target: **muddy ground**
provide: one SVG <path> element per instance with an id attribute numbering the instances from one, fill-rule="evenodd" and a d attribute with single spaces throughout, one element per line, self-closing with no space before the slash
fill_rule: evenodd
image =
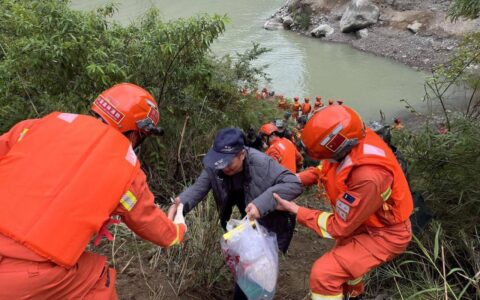
<path id="1" fill-rule="evenodd" d="M 452 23 L 447 17 L 447 11 L 451 1 L 447 0 L 394 0 L 372 1 L 380 8 L 380 16 L 377 24 L 368 27 L 368 36 L 360 38 L 356 33 L 341 33 L 339 25 L 347 0 L 289 0 L 287 4 L 273 14 L 270 20 L 278 20 L 287 15 L 292 16 L 293 12 L 287 10 L 294 2 L 299 11 L 312 9 L 311 24 L 307 30 L 294 26 L 290 29 L 311 38 L 310 31 L 321 24 L 327 24 L 334 28 L 334 33 L 330 36 L 318 39 L 323 42 L 333 42 L 349 44 L 356 49 L 392 59 L 417 69 L 428 71 L 434 66 L 448 61 L 453 51 L 466 33 L 480 31 L 480 18 L 473 20 L 459 20 Z M 420 22 L 422 25 L 416 34 L 406 28 L 415 21 Z"/>

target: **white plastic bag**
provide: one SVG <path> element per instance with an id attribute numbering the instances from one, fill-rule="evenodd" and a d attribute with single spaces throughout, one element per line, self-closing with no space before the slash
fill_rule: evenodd
<path id="1" fill-rule="evenodd" d="M 268 231 L 256 221 L 252 222 L 246 218 L 240 221 L 238 220 L 232 220 L 228 222 L 227 227 L 228 231 L 223 237 L 221 241 L 222 252 L 226 258 L 227 264 L 234 275 L 236 281 L 249 300 L 269 300 L 273 299 L 278 275 L 278 248 L 275 234 Z"/>

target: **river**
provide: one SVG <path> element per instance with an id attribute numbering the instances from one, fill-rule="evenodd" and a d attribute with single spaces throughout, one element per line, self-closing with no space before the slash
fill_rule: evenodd
<path id="1" fill-rule="evenodd" d="M 253 41 L 273 50 L 262 56 L 257 63 L 261 65 L 268 64 L 266 71 L 271 79 L 269 89 L 290 97 L 297 96 L 310 96 L 313 100 L 316 95 L 321 95 L 324 100 L 330 98 L 341 99 L 354 108 L 366 119 L 378 119 L 381 109 L 389 119 L 398 114 L 404 112 L 404 104 L 398 100 L 406 99 L 412 104 L 419 104 L 424 93 L 423 85 L 426 74 L 389 60 L 356 50 L 347 45 L 320 42 L 318 39 L 310 38 L 288 31 L 267 31 L 262 27 L 268 17 L 278 8 L 284 4 L 284 0 L 139 0 L 122 0 L 118 5 L 119 12 L 113 18 L 124 25 L 136 19 L 152 6 L 158 7 L 166 20 L 190 16 L 201 13 L 210 13 L 227 14 L 230 20 L 225 33 L 212 47 L 217 55 L 231 54 L 242 52 L 251 47 Z M 72 0 L 72 8 L 84 10 L 93 9 L 111 1 L 103 0 Z"/>

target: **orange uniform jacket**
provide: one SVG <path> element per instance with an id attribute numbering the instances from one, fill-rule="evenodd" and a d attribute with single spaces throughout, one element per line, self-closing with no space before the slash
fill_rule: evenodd
<path id="1" fill-rule="evenodd" d="M 288 108 L 288 104 L 286 100 L 284 99 L 280 99 L 278 103 L 278 108 L 282 109 L 284 110 Z"/>
<path id="2" fill-rule="evenodd" d="M 301 106 L 300 103 L 296 102 L 295 102 L 291 105 L 291 109 L 293 113 L 297 113 L 301 110 Z"/>
<path id="3" fill-rule="evenodd" d="M 310 228 L 323 237 L 328 238 L 342 239 L 354 235 L 358 232 L 378 233 L 383 232 L 382 236 L 388 241 L 383 247 L 388 248 L 390 252 L 385 252 L 382 247 L 375 249 L 376 245 L 364 245 L 380 256 L 388 256 L 392 252 L 397 253 L 405 248 L 404 242 L 410 239 L 411 233 L 405 229 L 405 225 L 413 208 L 413 203 L 408 185 L 399 165 L 391 151 L 376 134 L 368 130 L 367 136 L 341 163 L 323 162 L 320 168 L 310 168 L 298 175 L 303 184 L 307 186 L 317 183 L 325 187 L 326 193 L 332 205 L 334 212 L 332 213 L 302 208 L 298 210 L 297 218 L 300 223 Z M 395 245 L 399 245 L 398 250 Z"/>
<path id="4" fill-rule="evenodd" d="M 324 105 L 322 101 L 318 101 L 316 100 L 314 104 L 314 109 L 318 109 L 323 106 L 324 106 Z"/>
<path id="5" fill-rule="evenodd" d="M 266 153 L 267 154 L 287 169 L 296 174 L 297 164 L 302 165 L 303 163 L 303 158 L 293 143 L 289 139 L 283 138 L 279 138 L 274 141 L 267 150 Z"/>
<path id="6" fill-rule="evenodd" d="M 129 228 L 141 237 L 163 247 L 171 246 L 182 241 L 185 230 L 185 226 L 173 224 L 166 216 L 154 203 L 154 198 L 148 187 L 145 174 L 139 167 L 132 168 L 131 178 L 127 180 L 128 184 L 125 188 L 127 192 L 119 198 L 117 204 L 112 207 L 110 215 L 119 215 Z M 13 234 L 10 239 L 11 231 L 4 229 L 0 237 L 0 256 L 40 262 L 52 260 L 59 264 L 67 267 L 71 266 L 70 256 L 51 257 L 42 250 L 40 239 L 40 247 L 32 246 L 31 243 Z M 11 130 L 0 137 L 0 167 L 10 155 L 12 148 L 17 149 L 16 144 L 28 139 L 30 134 L 32 140 L 43 124 L 45 118 L 63 117 L 65 124 L 72 122 L 79 115 L 54 113 L 42 119 L 23 121 L 14 126 Z M 51 232 L 44 233 L 45 241 L 55 241 L 55 227 Z M 72 218 L 71 222 L 65 223 L 65 227 L 74 230 L 77 223 Z M 82 116 L 77 119 L 87 122 L 99 122 L 98 120 L 84 121 L 90 117 Z M 13 201 L 22 210 L 29 209 Z M 105 196 L 97 195 L 98 201 L 102 201 Z M 41 170 L 31 169 L 37 173 L 41 175 Z M 75 238 L 76 232 L 72 231 L 71 235 Z M 92 202 L 91 206 L 97 208 L 96 204 Z M 52 131 L 50 135 L 55 136 L 56 132 Z M 54 139 L 45 142 L 55 143 Z M 64 154 L 68 156 L 68 148 Z M 53 212 L 48 212 L 54 217 Z M 81 231 L 86 229 L 76 228 Z M 98 229 L 98 223 L 94 228 Z M 28 170 L 21 170 L 28 173 Z M 95 178 L 95 173 L 91 178 Z M 57 228 L 59 233 L 61 228 Z M 67 253 L 72 251 L 65 251 Z"/>
<path id="7" fill-rule="evenodd" d="M 302 113 L 303 115 L 307 115 L 309 114 L 311 110 L 311 106 L 310 103 L 303 103 L 302 106 Z"/>

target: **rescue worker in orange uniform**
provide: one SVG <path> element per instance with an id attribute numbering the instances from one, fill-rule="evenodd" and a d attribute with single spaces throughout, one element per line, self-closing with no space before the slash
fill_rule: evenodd
<path id="1" fill-rule="evenodd" d="M 312 109 L 310 102 L 310 97 L 305 97 L 304 99 L 304 103 L 302 105 L 302 109 L 301 107 L 302 112 L 302 116 L 308 116 Z"/>
<path id="2" fill-rule="evenodd" d="M 299 98 L 300 97 L 296 96 L 294 98 L 294 103 L 292 103 L 291 107 L 292 115 L 292 119 L 296 121 L 298 117 L 301 110 L 301 104 L 299 102 Z"/>
<path id="3" fill-rule="evenodd" d="M 262 90 L 261 95 L 262 99 L 267 99 L 265 98 L 269 97 L 269 92 L 267 88 L 265 86 Z"/>
<path id="4" fill-rule="evenodd" d="M 116 215 L 134 232 L 141 237 L 163 247 L 168 247 L 182 242 L 186 228 L 182 212 L 178 218 L 172 222 L 154 203 L 154 197 L 148 187 L 146 179 L 134 150 L 148 136 L 161 133 L 161 129 L 157 127 L 159 120 L 158 106 L 152 95 L 142 88 L 133 84 L 123 83 L 104 91 L 94 102 L 91 108 L 96 117 L 68 113 L 54 112 L 42 118 L 22 121 L 0 137 L 0 204 L 2 208 L 0 212 L 0 299 L 117 299 L 115 288 L 115 270 L 109 267 L 105 256 L 84 251 L 92 237 L 97 234 L 96 245 L 104 235 L 111 240 L 107 226 L 118 221 L 110 218 Z"/>
<path id="5" fill-rule="evenodd" d="M 322 97 L 320 96 L 316 96 L 315 102 L 314 104 L 314 108 L 317 109 L 324 106 L 323 102 L 322 101 Z"/>
<path id="6" fill-rule="evenodd" d="M 312 114 L 314 114 L 320 109 L 324 106 L 324 102 L 323 104 L 321 96 L 316 96 L 316 98 L 313 109 Z"/>
<path id="7" fill-rule="evenodd" d="M 294 132 L 294 141 L 296 145 L 301 146 L 301 137 L 303 130 L 303 129 L 306 124 L 308 120 L 307 116 L 304 115 L 304 116 L 299 117 L 297 120 L 297 124 L 295 125 Z"/>
<path id="8" fill-rule="evenodd" d="M 297 171 L 297 166 L 303 166 L 303 157 L 297 149 L 291 140 L 284 138 L 279 137 L 278 128 L 274 125 L 270 123 L 262 125 L 259 131 L 259 134 L 264 142 L 268 147 L 265 153 L 271 157 L 287 169 L 294 173 Z"/>
<path id="9" fill-rule="evenodd" d="M 321 183 L 332 206 L 333 212 L 309 209 L 287 201 L 275 195 L 278 204 L 277 209 L 297 214 L 299 223 L 311 229 L 323 238 L 336 239 L 336 245 L 314 263 L 310 276 L 310 287 L 313 300 L 330 299 L 354 299 L 363 293 L 363 276 L 371 270 L 404 252 L 412 236 L 409 218 L 413 209 L 413 202 L 407 181 L 397 160 L 387 144 L 370 129 L 366 128 L 359 115 L 346 105 L 331 105 L 317 112 L 306 125 L 303 131 L 302 140 L 308 155 L 313 158 L 323 160 L 320 168 L 311 168 L 297 175 L 305 186 Z"/>
<path id="10" fill-rule="evenodd" d="M 396 117 L 395 119 L 394 117 L 394 123 L 392 127 L 395 130 L 400 130 L 404 128 L 404 126 L 400 119 L 401 118 Z"/>
<path id="11" fill-rule="evenodd" d="M 286 100 L 283 95 L 279 95 L 278 108 L 283 110 L 287 110 L 288 108 L 288 104 Z"/>

